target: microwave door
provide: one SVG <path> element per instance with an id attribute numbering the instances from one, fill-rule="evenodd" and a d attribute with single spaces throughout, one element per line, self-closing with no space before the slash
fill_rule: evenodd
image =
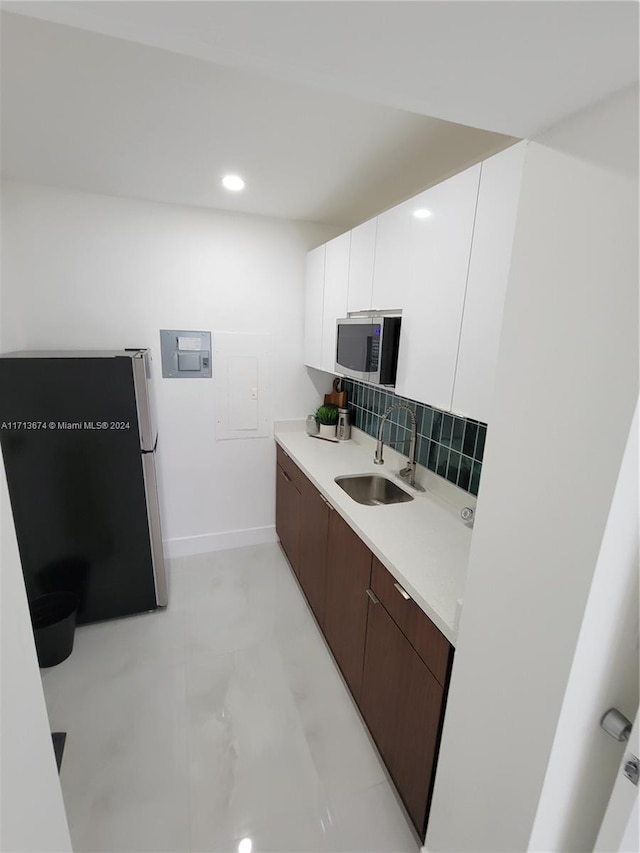
<path id="1" fill-rule="evenodd" d="M 370 323 L 342 323 L 338 325 L 336 361 L 336 369 L 364 380 L 369 380 L 371 369 L 375 339 L 374 336 L 377 325 Z"/>
<path id="2" fill-rule="evenodd" d="M 361 375 L 365 369 L 366 357 L 366 339 L 363 333 L 363 327 L 359 325 L 343 324 L 338 327 L 337 356 L 337 362 L 340 367 L 354 372 Z"/>

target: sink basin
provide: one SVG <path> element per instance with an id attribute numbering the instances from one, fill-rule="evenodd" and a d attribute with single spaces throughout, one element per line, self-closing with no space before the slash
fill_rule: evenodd
<path id="1" fill-rule="evenodd" d="M 369 506 L 382 505 L 411 501 L 413 497 L 389 479 L 376 475 L 352 475 L 335 477 L 335 482 L 356 502 Z"/>

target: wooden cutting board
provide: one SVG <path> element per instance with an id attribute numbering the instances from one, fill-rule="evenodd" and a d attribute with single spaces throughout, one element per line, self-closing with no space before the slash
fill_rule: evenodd
<path id="1" fill-rule="evenodd" d="M 339 391 L 338 389 L 341 380 L 337 377 L 333 381 L 333 389 L 331 393 L 324 395 L 324 405 L 334 405 L 340 408 L 346 408 L 347 395 L 346 391 Z"/>

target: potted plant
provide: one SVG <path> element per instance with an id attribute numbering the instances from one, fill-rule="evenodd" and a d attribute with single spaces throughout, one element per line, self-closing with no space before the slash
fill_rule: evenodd
<path id="1" fill-rule="evenodd" d="M 331 405 L 322 405 L 316 410 L 316 415 L 319 425 L 319 435 L 326 438 L 335 438 L 336 434 L 336 427 L 338 419 L 338 407 Z"/>

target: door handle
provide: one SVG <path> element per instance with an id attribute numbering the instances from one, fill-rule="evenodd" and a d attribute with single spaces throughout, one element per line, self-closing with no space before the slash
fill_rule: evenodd
<path id="1" fill-rule="evenodd" d="M 640 764 L 637 756 L 631 754 L 630 759 L 626 761 L 623 772 L 627 779 L 637 786 L 640 778 Z"/>
<path id="2" fill-rule="evenodd" d="M 373 604 L 378 604 L 379 602 L 378 598 L 375 595 L 371 589 L 367 588 L 366 591 L 367 596 L 369 597 Z"/>
<path id="3" fill-rule="evenodd" d="M 615 740 L 619 742 L 627 742 L 632 726 L 632 722 L 619 711 L 614 708 L 610 708 L 602 717 L 600 723 L 601 729 Z"/>
<path id="4" fill-rule="evenodd" d="M 330 502 L 319 492 L 318 493 L 320 497 L 323 501 L 329 508 L 332 512 L 334 509 Z"/>
<path id="5" fill-rule="evenodd" d="M 405 600 L 410 600 L 410 595 L 404 590 L 400 584 L 396 582 L 394 586 L 400 594 Z"/>
<path id="6" fill-rule="evenodd" d="M 287 482 L 291 482 L 291 479 L 286 473 L 283 469 L 280 469 L 280 472 Z"/>

